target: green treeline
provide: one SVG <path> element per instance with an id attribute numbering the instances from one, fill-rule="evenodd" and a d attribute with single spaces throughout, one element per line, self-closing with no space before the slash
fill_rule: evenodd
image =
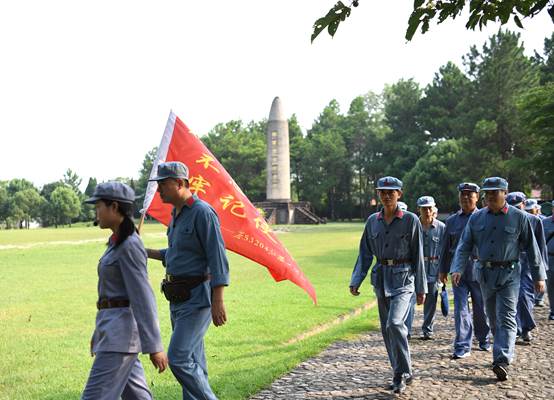
<path id="1" fill-rule="evenodd" d="M 289 121 L 292 200 L 309 200 L 319 215 L 332 219 L 365 218 L 372 209 L 371 201 L 376 198 L 374 183 L 380 176 L 391 175 L 401 178 L 405 185 L 405 200 L 411 209 L 415 209 L 415 200 L 422 195 L 434 195 L 441 212 L 457 210 L 456 184 L 463 181 L 481 182 L 484 176 L 498 175 L 508 179 L 511 189 L 530 193 L 531 189 L 542 189 L 542 199 L 552 199 L 554 184 L 554 33 L 544 41 L 544 50 L 528 58 L 518 34 L 501 29 L 480 48 L 473 45 L 462 59 L 462 68 L 451 62 L 439 68 L 430 84 L 423 88 L 414 79 L 404 79 L 386 86 L 380 94 L 371 92 L 353 99 L 346 113 L 342 113 L 337 101 L 331 100 L 307 132 L 302 131 L 294 114 Z M 56 226 L 78 221 L 90 221 L 95 217 L 91 206 L 83 205 L 82 200 L 96 187 L 96 180 L 91 178 L 84 193 L 79 190 L 81 180 L 74 171 L 68 170 L 62 180 L 44 185 L 40 190 L 24 178 L 0 182 L 0 228 L 26 228 L 32 220 L 44 226 Z M 266 170 L 266 120 L 249 122 L 235 121 L 218 124 L 202 139 L 252 201 L 265 201 Z M 139 196 L 143 196 L 156 148 L 146 154 L 137 179 L 117 178 L 131 185 Z"/>
<path id="2" fill-rule="evenodd" d="M 339 105 L 334 99 L 327 105 L 307 132 L 303 134 L 294 115 L 289 121 L 293 199 L 309 200 L 319 215 L 334 219 L 365 218 L 370 210 L 370 200 L 376 198 L 374 183 L 382 175 L 394 175 L 405 182 L 405 200 L 411 209 L 415 209 L 415 200 L 422 195 L 433 195 L 442 211 L 457 210 L 456 185 L 462 181 L 480 182 L 484 176 L 498 175 L 508 178 L 511 190 L 529 191 L 533 188 L 542 189 L 542 198 L 551 198 L 554 179 L 552 168 L 554 153 L 554 35 L 545 40 L 544 52 L 527 58 L 518 34 L 501 30 L 480 48 L 473 46 L 463 58 L 462 68 L 451 62 L 439 68 L 432 82 L 424 88 L 412 79 L 403 79 L 385 87 L 381 94 L 371 93 L 353 99 L 346 113 L 341 113 Z M 244 125 L 240 120 L 216 125 L 203 140 L 253 202 L 265 199 L 265 120 Z"/>

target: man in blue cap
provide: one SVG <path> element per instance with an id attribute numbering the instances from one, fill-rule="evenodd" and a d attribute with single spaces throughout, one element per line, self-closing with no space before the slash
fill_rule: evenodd
<path id="1" fill-rule="evenodd" d="M 529 213 L 536 216 L 542 220 L 546 219 L 546 216 L 541 213 L 541 207 L 536 199 L 527 199 L 524 204 L 524 209 Z M 539 293 L 535 292 L 534 295 L 535 306 L 540 307 L 544 307 L 544 299 L 545 293 Z M 548 273 L 547 278 L 546 285 L 548 289 Z M 548 262 L 546 262 L 546 263 L 548 267 Z"/>
<path id="2" fill-rule="evenodd" d="M 382 211 L 372 214 L 367 220 L 360 244 L 358 257 L 351 277 L 350 292 L 356 296 L 360 294 L 358 289 L 368 273 L 374 257 L 378 258 L 371 272 L 371 282 L 377 298 L 381 329 L 390 362 L 394 372 L 393 382 L 390 388 L 396 393 L 402 393 L 413 378 L 410 353 L 407 336 L 408 332 L 405 322 L 409 311 L 410 299 L 415 289 L 418 304 L 423 304 L 427 288 L 423 255 L 422 234 L 421 225 L 416 215 L 410 212 L 399 210 L 398 201 L 402 195 L 402 182 L 398 179 L 390 176 L 379 179 L 377 183 L 377 191 L 383 207 Z"/>
<path id="3" fill-rule="evenodd" d="M 445 229 L 445 224 L 435 218 L 434 217 L 436 203 L 433 197 L 429 196 L 422 196 L 417 201 L 418 210 L 420 215 L 419 219 L 422 226 L 423 234 L 423 245 L 425 268 L 427 283 L 427 291 L 424 304 L 424 318 L 422 328 L 422 340 L 433 340 L 433 325 L 435 316 L 438 293 L 438 285 L 439 261 Z M 407 322 L 407 326 L 410 333 L 415 311 L 415 299 L 413 296 Z"/>
<path id="4" fill-rule="evenodd" d="M 480 350 L 485 351 L 490 350 L 489 336 L 490 330 L 484 308 L 484 304 L 480 286 L 477 278 L 475 265 L 477 261 L 477 252 L 474 248 L 471 253 L 465 260 L 463 276 L 458 285 L 452 287 L 454 298 L 455 338 L 453 345 L 454 350 L 452 355 L 452 359 L 460 359 L 470 356 L 472 339 L 474 333 L 478 341 Z M 443 284 L 447 284 L 447 277 L 450 272 L 455 251 L 463 231 L 472 214 L 476 212 L 480 189 L 478 185 L 468 182 L 458 184 L 460 210 L 445 220 L 445 235 L 441 254 L 439 279 Z M 472 311 L 469 306 L 469 299 L 471 295 Z"/>
<path id="5" fill-rule="evenodd" d="M 531 332 L 536 326 L 533 312 L 535 297 L 535 293 L 533 281 L 529 267 L 527 255 L 525 251 L 520 251 L 519 260 L 521 267 L 521 276 L 516 318 L 517 324 L 517 335 L 525 342 L 531 342 L 532 338 Z M 547 257 L 546 245 L 543 227 L 540 219 L 534 215 L 526 213 L 527 217 L 529 218 L 536 242 L 540 251 L 542 259 L 546 267 Z M 510 192 L 506 197 L 506 202 L 510 205 L 519 209 L 523 210 L 525 206 L 526 196 L 523 192 Z"/>
<path id="6" fill-rule="evenodd" d="M 166 269 L 166 277 L 162 283 L 163 292 L 170 303 L 170 312 L 173 331 L 168 351 L 169 365 L 174 375 L 182 387 L 183 399 L 200 400 L 212 400 L 217 399 L 209 385 L 204 346 L 204 336 L 212 320 L 216 327 L 225 324 L 227 318 L 223 300 L 223 290 L 229 283 L 229 269 L 218 216 L 211 206 L 191 193 L 189 186 L 189 176 L 188 169 L 182 162 L 166 162 L 159 164 L 156 176 L 149 180 L 158 182 L 158 191 L 163 202 L 173 205 L 172 218 L 167 230 L 168 248 L 160 250 L 147 249 L 148 256 L 162 261 Z"/>
<path id="7" fill-rule="evenodd" d="M 408 207 L 406 203 L 401 201 L 398 201 L 398 206 L 400 210 L 404 211 L 408 211 Z"/>
<path id="8" fill-rule="evenodd" d="M 467 259 L 477 246 L 479 258 L 478 275 L 494 337 L 493 352 L 493 371 L 499 381 L 508 379 L 508 368 L 514 357 L 517 326 L 516 315 L 521 272 L 519 256 L 521 250 L 527 251 L 529 266 L 537 291 L 544 291 L 545 270 L 538 247 L 535 240 L 530 222 L 525 213 L 505 203 L 509 184 L 505 179 L 498 177 L 491 177 L 484 180 L 481 190 L 485 192 L 487 207 L 477 211 L 471 216 L 465 228 L 456 251 L 451 271 L 452 282 L 456 287 L 460 283 Z"/>
<path id="9" fill-rule="evenodd" d="M 544 231 L 546 239 L 548 255 L 547 287 L 547 289 L 550 307 L 549 320 L 554 320 L 554 212 L 552 215 L 547 217 L 542 221 L 543 223 Z M 554 201 L 552 201 L 552 205 L 554 206 Z"/>

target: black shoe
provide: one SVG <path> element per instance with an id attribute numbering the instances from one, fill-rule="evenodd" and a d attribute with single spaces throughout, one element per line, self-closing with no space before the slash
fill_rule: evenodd
<path id="1" fill-rule="evenodd" d="M 528 343 L 532 341 L 532 336 L 530 332 L 531 331 L 527 331 L 522 333 L 521 338 L 523 341 Z"/>
<path id="2" fill-rule="evenodd" d="M 395 375 L 393 379 L 393 384 L 392 382 L 391 388 L 394 393 L 399 394 L 405 391 L 406 387 L 406 382 L 404 377 L 403 374 L 399 374 L 401 375 Z"/>
<path id="3" fill-rule="evenodd" d="M 536 303 L 535 301 L 535 306 L 538 307 L 545 307 L 544 301 L 537 301 Z"/>
<path id="4" fill-rule="evenodd" d="M 411 385 L 413 383 L 414 379 L 414 378 L 413 374 L 404 374 L 405 384 L 407 386 Z M 394 390 L 395 384 L 393 378 L 393 382 L 386 387 L 390 390 Z"/>
<path id="5" fill-rule="evenodd" d="M 494 364 L 493 368 L 492 369 L 496 376 L 499 381 L 506 381 L 508 378 L 508 365 L 503 363 L 499 363 L 501 364 Z"/>
<path id="6" fill-rule="evenodd" d="M 432 334 L 428 333 L 424 333 L 421 338 L 421 340 L 434 340 L 434 338 Z"/>

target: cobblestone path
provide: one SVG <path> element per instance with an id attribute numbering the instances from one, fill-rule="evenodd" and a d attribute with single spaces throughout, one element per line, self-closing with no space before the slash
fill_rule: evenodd
<path id="1" fill-rule="evenodd" d="M 516 343 L 516 358 L 510 367 L 509 380 L 499 383 L 491 369 L 492 353 L 479 351 L 475 342 L 470 357 L 459 360 L 450 360 L 454 323 L 452 315 L 444 319 L 438 310 L 435 326 L 435 340 L 423 341 L 418 338 L 421 324 L 422 308 L 418 305 L 414 325 L 414 337 L 410 343 L 415 380 L 402 395 L 396 395 L 386 388 L 393 377 L 380 331 L 370 332 L 353 341 L 341 341 L 334 344 L 317 356 L 301 364 L 295 369 L 274 382 L 271 387 L 256 394 L 250 400 L 332 399 L 336 400 L 355 399 L 382 399 L 397 398 L 429 400 L 436 399 L 539 399 L 554 399 L 554 321 L 547 321 L 548 307 L 535 308 L 535 316 L 538 326 L 534 330 L 531 344 Z"/>

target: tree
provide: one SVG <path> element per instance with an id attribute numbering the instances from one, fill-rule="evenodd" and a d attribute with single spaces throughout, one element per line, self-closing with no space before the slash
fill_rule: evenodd
<path id="1" fill-rule="evenodd" d="M 71 225 L 71 219 L 77 217 L 80 211 L 80 200 L 76 193 L 69 186 L 59 186 L 51 193 L 50 200 L 51 209 L 55 218 L 55 226 L 63 224 L 67 224 Z"/>
<path id="2" fill-rule="evenodd" d="M 300 181 L 302 174 L 302 163 L 303 145 L 305 139 L 295 114 L 293 114 L 289 120 L 289 135 L 290 157 L 291 187 L 291 195 L 295 201 L 300 199 L 300 188 L 301 184 Z"/>
<path id="3" fill-rule="evenodd" d="M 87 197 L 88 197 L 92 196 L 97 185 L 97 179 L 93 177 L 90 177 L 84 193 Z"/>
<path id="4" fill-rule="evenodd" d="M 79 177 L 75 172 L 68 168 L 63 177 L 63 183 L 64 183 L 75 191 L 76 194 L 80 196 L 82 194 L 79 188 L 79 187 L 82 182 L 82 178 Z"/>
<path id="5" fill-rule="evenodd" d="M 419 119 L 422 127 L 428 132 L 431 141 L 435 141 L 454 138 L 466 137 L 470 134 L 475 122 L 471 123 L 471 118 L 468 118 L 468 113 L 471 108 L 470 96 L 473 88 L 471 81 L 454 63 L 448 62 L 445 66 L 440 67 L 433 80 L 425 89 L 425 96 L 421 99 Z"/>
<path id="6" fill-rule="evenodd" d="M 534 62 L 539 66 L 540 70 L 541 76 L 540 80 L 543 85 L 550 82 L 554 82 L 554 34 L 553 32 L 550 38 L 545 38 L 544 43 L 544 56 L 542 56 L 535 51 Z"/>
<path id="7" fill-rule="evenodd" d="M 244 127 L 242 121 L 231 121 L 227 123 L 216 125 L 206 136 L 201 138 L 203 142 L 228 172 L 251 201 L 263 201 L 266 197 L 266 131 L 267 121 L 263 120 L 258 122 L 251 121 Z"/>
<path id="8" fill-rule="evenodd" d="M 302 190 L 302 198 L 311 202 L 320 215 L 326 215 L 333 220 L 337 218 L 340 205 L 346 197 L 339 185 L 349 169 L 349 161 L 346 157 L 346 148 L 341 133 L 343 118 L 340 114 L 340 108 L 337 100 L 333 100 L 325 108 L 308 133 L 303 151 L 302 161 L 303 175 L 301 180 Z"/>
<path id="9" fill-rule="evenodd" d="M 405 38 L 410 41 L 421 24 L 421 34 L 426 33 L 429 29 L 430 22 L 436 19 L 437 24 L 458 17 L 468 3 L 470 14 L 465 28 L 473 30 L 478 27 L 480 29 L 489 22 L 499 22 L 503 25 L 509 22 L 511 16 L 518 27 L 523 28 L 522 19 L 531 19 L 545 9 L 554 23 L 554 3 L 550 0 L 482 0 L 478 1 L 458 0 L 414 0 L 412 13 L 409 18 Z M 312 41 L 326 28 L 331 36 L 335 34 L 341 22 L 345 21 L 352 11 L 351 7 L 345 5 L 342 1 L 338 1 L 325 16 L 316 20 L 313 26 Z M 359 0 L 353 0 L 350 4 L 354 7 L 358 6 Z"/>
<path id="10" fill-rule="evenodd" d="M 459 183 L 468 180 L 464 173 L 464 168 L 460 165 L 463 158 L 463 153 L 466 146 L 465 140 L 461 139 L 449 139 L 437 143 L 430 147 L 426 154 L 417 161 L 414 167 L 406 175 L 404 179 L 405 187 L 405 200 L 411 209 L 415 209 L 417 198 L 426 195 L 432 195 L 435 199 L 438 208 L 441 209 L 451 211 L 458 208 L 458 197 L 457 186 Z"/>
<path id="11" fill-rule="evenodd" d="M 352 190 L 353 202 L 360 208 L 356 216 L 365 219 L 368 213 L 370 198 L 376 198 L 374 183 L 382 173 L 384 166 L 382 160 L 383 140 L 389 129 L 385 122 L 382 97 L 374 93 L 370 92 L 365 95 L 356 97 L 351 103 L 345 120 L 343 137 L 345 138 L 345 143 L 352 170 Z"/>
<path id="12" fill-rule="evenodd" d="M 420 102 L 422 91 L 417 82 L 412 79 L 402 80 L 384 89 L 384 104 L 385 120 L 391 131 L 385 136 L 383 144 L 383 157 L 386 162 L 385 174 L 395 176 L 400 178 L 411 169 L 419 158 L 427 151 L 428 137 L 418 122 Z"/>
<path id="13" fill-rule="evenodd" d="M 520 35 L 512 32 L 499 30 L 497 34 L 492 36 L 480 51 L 473 47 L 465 60 L 469 73 L 475 80 L 475 88 L 472 100 L 474 117 L 478 122 L 475 127 L 470 144 L 476 151 L 475 155 L 480 154 L 479 160 L 474 156 L 471 163 L 474 167 L 483 171 L 489 171 L 495 175 L 502 172 L 514 189 L 522 190 L 525 185 L 529 185 L 528 174 L 517 162 L 518 159 L 523 159 L 529 156 L 529 143 L 519 120 L 517 105 L 517 100 L 523 93 L 539 84 L 539 70 L 524 53 L 524 49 L 519 40 Z M 496 173 L 490 167 L 496 166 Z"/>
<path id="14" fill-rule="evenodd" d="M 5 181 L 0 181 L 0 223 L 4 223 L 4 225 L 7 221 L 8 215 L 8 204 L 9 196 L 7 188 L 8 183 Z"/>
<path id="15" fill-rule="evenodd" d="M 97 185 L 97 179 L 93 177 L 90 177 L 85 190 L 84 195 L 82 198 L 81 206 L 80 219 L 82 221 L 91 221 L 95 219 L 95 210 L 94 205 L 88 204 L 84 202 L 84 199 L 88 198 L 92 196 Z"/>
<path id="16" fill-rule="evenodd" d="M 42 188 L 40 194 L 44 199 L 44 200 L 40 208 L 40 219 L 42 227 L 48 227 L 54 225 L 58 223 L 55 212 L 51 203 L 51 196 L 54 191 L 59 187 L 65 187 L 65 185 L 61 180 L 45 184 Z"/>
<path id="17" fill-rule="evenodd" d="M 19 214 L 21 218 L 19 225 L 20 228 L 29 228 L 31 220 L 35 220 L 39 218 L 40 214 L 40 210 L 44 199 L 40 195 L 38 191 L 34 188 L 30 188 L 19 191 L 13 196 L 14 200 L 17 205 L 19 209 Z"/>
<path id="18" fill-rule="evenodd" d="M 534 171 L 537 181 L 547 183 L 550 187 L 550 197 L 553 197 L 554 185 L 554 170 L 553 166 L 554 154 L 554 82 L 539 87 L 533 88 L 522 96 L 518 103 L 518 107 L 521 115 L 522 120 L 526 127 L 526 134 L 530 139 L 532 146 L 529 157 L 525 159 L 524 169 L 529 172 Z"/>

